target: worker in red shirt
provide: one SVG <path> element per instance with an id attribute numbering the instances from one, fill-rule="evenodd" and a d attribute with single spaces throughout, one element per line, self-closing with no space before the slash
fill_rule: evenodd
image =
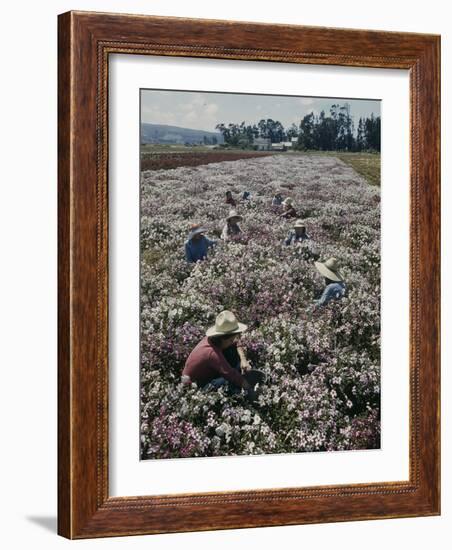
<path id="1" fill-rule="evenodd" d="M 238 322 L 235 316 L 232 312 L 225 310 L 217 316 L 215 324 L 206 331 L 206 335 L 196 346 L 187 358 L 182 374 L 182 382 L 188 384 L 194 382 L 200 387 L 212 389 L 227 385 L 233 393 L 238 392 L 242 389 L 249 391 L 251 387 L 242 373 L 250 367 L 243 351 L 236 343 L 241 333 L 247 329 L 247 325 Z"/>
<path id="2" fill-rule="evenodd" d="M 226 192 L 226 196 L 225 203 L 233 207 L 236 207 L 237 204 L 235 199 L 234 199 L 231 191 L 229 190 L 227 191 Z"/>

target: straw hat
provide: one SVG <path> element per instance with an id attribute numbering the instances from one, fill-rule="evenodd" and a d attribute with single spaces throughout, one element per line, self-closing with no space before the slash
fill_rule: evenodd
<path id="1" fill-rule="evenodd" d="M 319 262 L 315 262 L 315 266 L 320 273 L 325 277 L 331 280 L 336 281 L 342 281 L 343 279 L 338 270 L 339 268 L 339 264 L 337 259 L 331 256 L 325 263 Z"/>
<path id="2" fill-rule="evenodd" d="M 228 215 L 226 219 L 228 221 L 235 218 L 239 221 L 240 221 L 243 219 L 242 216 L 239 215 L 236 210 L 231 210 Z"/>
<path id="3" fill-rule="evenodd" d="M 247 325 L 238 322 L 234 314 L 230 311 L 224 309 L 216 318 L 215 325 L 209 328 L 206 332 L 206 336 L 226 335 L 231 334 L 237 334 L 243 332 L 247 329 Z"/>
<path id="4" fill-rule="evenodd" d="M 289 197 L 287 197 L 283 202 L 282 204 L 285 205 L 292 205 L 293 203 L 293 199 Z"/>
<path id="5" fill-rule="evenodd" d="M 190 227 L 188 238 L 189 240 L 193 238 L 193 236 L 197 235 L 198 234 L 204 233 L 206 230 L 201 224 L 195 224 Z"/>
<path id="6" fill-rule="evenodd" d="M 293 227 L 296 228 L 306 228 L 305 224 L 304 224 L 303 220 L 299 219 L 297 220 L 296 220 Z"/>

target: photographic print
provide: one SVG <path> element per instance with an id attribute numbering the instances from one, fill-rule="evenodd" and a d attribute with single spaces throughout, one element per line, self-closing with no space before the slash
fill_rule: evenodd
<path id="1" fill-rule="evenodd" d="M 307 97 L 141 89 L 140 94 L 140 393 L 140 452 L 141 460 L 380 449 L 380 101 L 360 98 Z"/>

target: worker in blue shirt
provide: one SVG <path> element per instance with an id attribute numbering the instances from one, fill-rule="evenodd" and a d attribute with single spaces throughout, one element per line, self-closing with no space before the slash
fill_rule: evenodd
<path id="1" fill-rule="evenodd" d="M 306 231 L 306 228 L 302 220 L 298 219 L 295 223 L 287 238 L 286 238 L 284 242 L 287 247 L 293 244 L 303 243 L 306 240 L 310 239 L 310 238 Z"/>
<path id="2" fill-rule="evenodd" d="M 272 206 L 281 206 L 283 201 L 282 196 L 283 195 L 279 192 L 276 192 L 273 197 L 272 202 Z"/>
<path id="3" fill-rule="evenodd" d="M 315 304 L 317 308 L 327 304 L 330 300 L 342 298 L 345 294 L 346 286 L 342 276 L 339 272 L 339 263 L 337 259 L 332 257 L 325 262 L 315 262 L 315 266 L 321 275 L 323 275 L 325 279 L 325 288 L 319 300 L 318 299 Z"/>
<path id="4" fill-rule="evenodd" d="M 205 259 L 207 256 L 208 249 L 212 246 L 216 244 L 216 242 L 207 238 L 204 234 L 206 229 L 199 224 L 195 224 L 190 229 L 187 241 L 185 243 L 185 255 L 187 262 L 192 263 Z"/>

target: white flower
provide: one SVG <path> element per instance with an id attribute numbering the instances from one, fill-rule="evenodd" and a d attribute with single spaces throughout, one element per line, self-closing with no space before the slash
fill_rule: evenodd
<path id="1" fill-rule="evenodd" d="M 245 411 L 245 412 L 241 417 L 241 421 L 245 423 L 249 423 L 251 419 L 251 415 L 250 411 Z"/>

